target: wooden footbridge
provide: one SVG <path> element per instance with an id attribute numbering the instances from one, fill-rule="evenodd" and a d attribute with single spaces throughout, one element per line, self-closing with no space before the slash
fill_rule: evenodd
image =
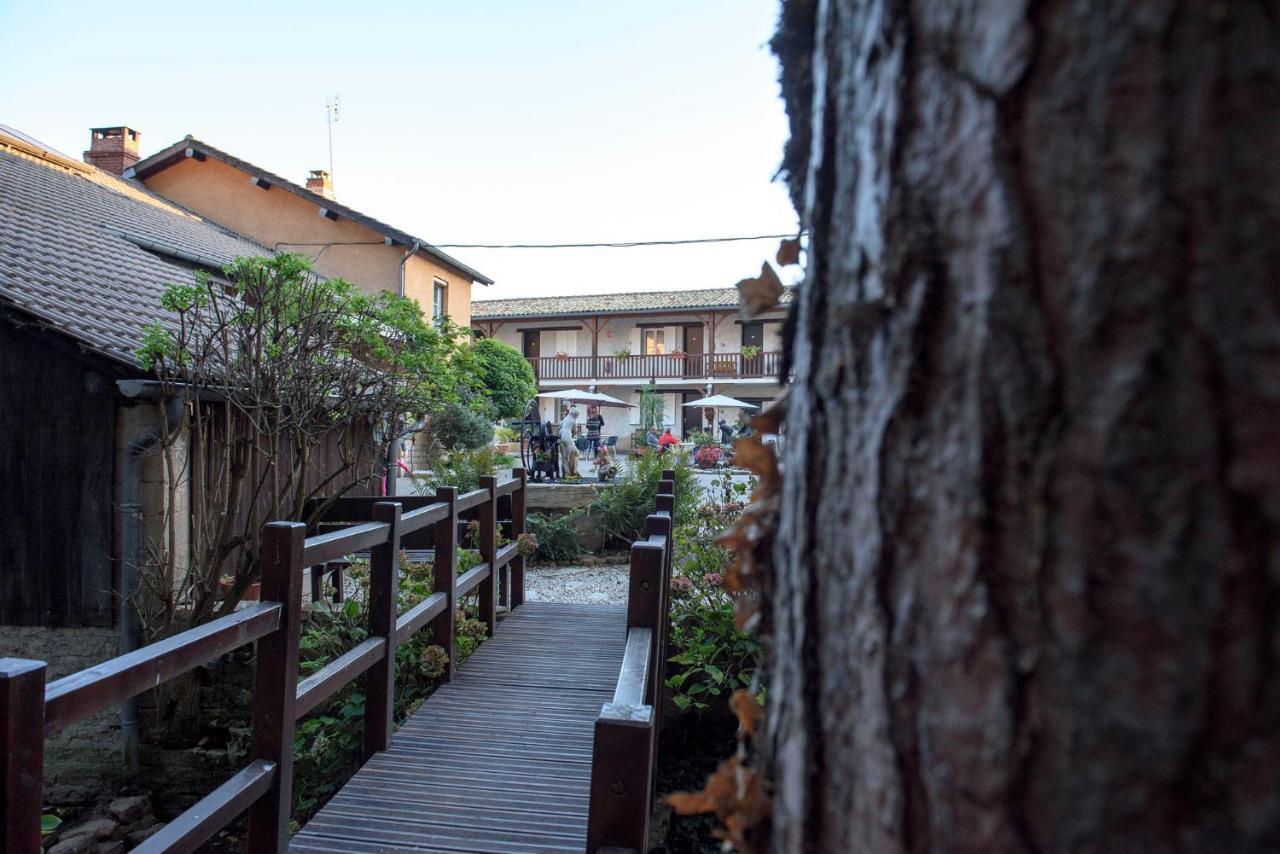
<path id="1" fill-rule="evenodd" d="M 174 678 L 249 642 L 257 642 L 252 759 L 235 775 L 134 850 L 191 852 L 247 810 L 249 852 L 457 852 L 644 851 L 652 801 L 671 567 L 674 472 L 664 472 L 644 539 L 632 544 L 628 603 L 623 607 L 524 603 L 524 565 L 515 543 L 525 524 L 525 475 L 519 468 L 511 480 L 485 478 L 480 489 L 460 495 L 449 487 L 430 497 L 338 500 L 310 535 L 302 523 L 276 522 L 264 527 L 261 603 L 249 603 L 230 615 L 46 685 L 44 662 L 0 658 L 0 754 L 3 758 L 0 827 L 4 852 L 39 853 L 44 736 Z M 365 684 L 364 765 L 290 841 L 294 723 L 358 677 Z M 367 549 L 370 555 L 369 638 L 303 681 L 296 680 L 301 617 L 308 574 L 313 600 L 325 593 L 318 577 L 333 561 Z M 429 631 L 450 656 L 443 683 L 397 731 L 393 722 L 395 649 L 419 631 Z M 431 549 L 435 564 L 435 592 L 404 614 L 395 612 L 400 550 Z M 491 636 L 463 665 L 456 667 L 453 640 L 455 602 L 473 592 Z M 481 563 L 460 575 L 456 572 L 459 534 L 476 522 Z"/>

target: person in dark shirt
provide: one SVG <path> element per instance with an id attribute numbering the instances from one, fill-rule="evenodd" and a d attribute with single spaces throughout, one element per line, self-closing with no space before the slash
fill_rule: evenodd
<path id="1" fill-rule="evenodd" d="M 598 408 L 592 408 L 586 421 L 587 437 L 590 443 L 590 451 L 593 456 L 598 455 L 604 421 L 600 413 Z"/>
<path id="2" fill-rule="evenodd" d="M 721 439 L 721 443 L 726 445 L 731 443 L 733 438 L 733 430 L 724 418 L 721 418 L 718 423 Z"/>

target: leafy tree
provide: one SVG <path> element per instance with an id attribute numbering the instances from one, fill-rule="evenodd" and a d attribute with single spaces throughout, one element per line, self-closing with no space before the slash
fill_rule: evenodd
<path id="1" fill-rule="evenodd" d="M 165 397 L 183 399 L 189 422 L 165 440 L 171 482 L 191 479 L 193 526 L 189 568 L 177 578 L 173 554 L 153 558 L 142 573 L 149 612 L 143 617 L 153 635 L 169 634 L 178 613 L 190 625 L 233 609 L 258 574 L 260 528 L 273 519 L 303 519 L 308 500 L 322 495 L 332 499 L 378 476 L 387 447 L 412 424 L 462 397 L 477 385 L 464 335 L 448 323 L 427 324 L 417 303 L 386 292 L 367 295 L 344 280 L 317 278 L 304 256 L 286 255 L 237 259 L 216 276 L 200 272 L 195 284 L 172 284 L 162 296 L 162 306 L 173 314 L 173 323 L 149 327 L 137 361 L 160 380 Z M 230 573 L 230 588 L 218 603 L 219 578 Z M 184 435 L 196 453 L 180 453 Z"/>
<path id="2" fill-rule="evenodd" d="M 438 414 L 430 418 L 430 431 L 433 437 L 446 451 L 473 450 L 484 447 L 493 438 L 494 428 L 491 420 L 484 415 L 457 403 L 447 404 Z"/>
<path id="3" fill-rule="evenodd" d="M 497 418 L 519 418 L 528 402 L 536 393 L 536 381 L 532 367 L 519 350 L 495 339 L 488 338 L 477 341 L 473 347 L 473 354 L 476 364 L 476 374 L 483 389 L 494 404 Z"/>

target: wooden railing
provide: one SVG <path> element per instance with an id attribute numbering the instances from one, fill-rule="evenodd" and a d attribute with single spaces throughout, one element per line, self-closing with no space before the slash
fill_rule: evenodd
<path id="1" fill-rule="evenodd" d="M 669 600 L 672 569 L 675 471 L 666 470 L 659 484 L 654 513 L 646 521 L 646 538 L 631 545 L 626 648 L 613 700 L 603 706 L 595 724 L 587 843 L 588 853 L 611 849 L 646 852 L 649 820 L 654 791 L 669 622 Z"/>
<path id="2" fill-rule="evenodd" d="M 555 356 L 528 359 L 540 380 L 625 379 L 719 378 L 728 379 L 757 378 L 770 379 L 778 376 L 781 366 L 781 353 L 771 351 L 749 356 L 738 353 L 703 353 L 613 356 Z"/>
<path id="3" fill-rule="evenodd" d="M 441 488 L 432 498 L 339 498 L 324 516 L 327 526 L 338 520 L 357 523 L 307 537 L 302 522 L 273 522 L 263 527 L 260 602 L 248 604 L 228 615 L 46 685 L 46 663 L 22 659 L 0 659 L 0 851 L 16 854 L 39 853 L 45 736 L 157 686 L 248 643 L 257 641 L 252 754 L 246 767 L 133 850 L 140 852 L 192 851 L 248 809 L 247 851 L 272 853 L 287 850 L 292 797 L 292 757 L 294 722 L 358 677 L 365 674 L 364 758 L 388 747 L 393 730 L 396 647 L 430 625 L 436 642 L 449 653 L 444 679 L 452 679 L 455 657 L 453 646 L 454 602 L 468 591 L 477 590 L 481 613 L 492 634 L 495 615 L 494 577 L 503 578 L 502 595 L 514 607 L 523 601 L 523 561 L 514 542 L 525 529 L 525 471 L 516 469 L 513 480 L 499 484 L 496 477 L 482 478 L 482 488 L 459 496 L 454 488 Z M 302 681 L 297 681 L 304 567 L 316 567 L 368 548 L 370 557 L 368 639 Z M 434 594 L 402 615 L 397 613 L 398 559 L 402 546 L 428 544 L 434 549 Z M 470 516 L 479 522 L 480 565 L 456 578 L 459 525 L 467 525 Z M 511 545 L 497 549 L 498 529 L 504 518 Z"/>

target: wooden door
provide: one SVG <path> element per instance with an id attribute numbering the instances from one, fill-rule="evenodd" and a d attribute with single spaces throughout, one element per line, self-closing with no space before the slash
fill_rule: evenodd
<path id="1" fill-rule="evenodd" d="M 685 359 L 683 372 L 685 377 L 697 377 L 705 375 L 705 340 L 703 326 L 688 326 L 684 328 L 684 335 L 683 350 L 685 354 Z"/>

